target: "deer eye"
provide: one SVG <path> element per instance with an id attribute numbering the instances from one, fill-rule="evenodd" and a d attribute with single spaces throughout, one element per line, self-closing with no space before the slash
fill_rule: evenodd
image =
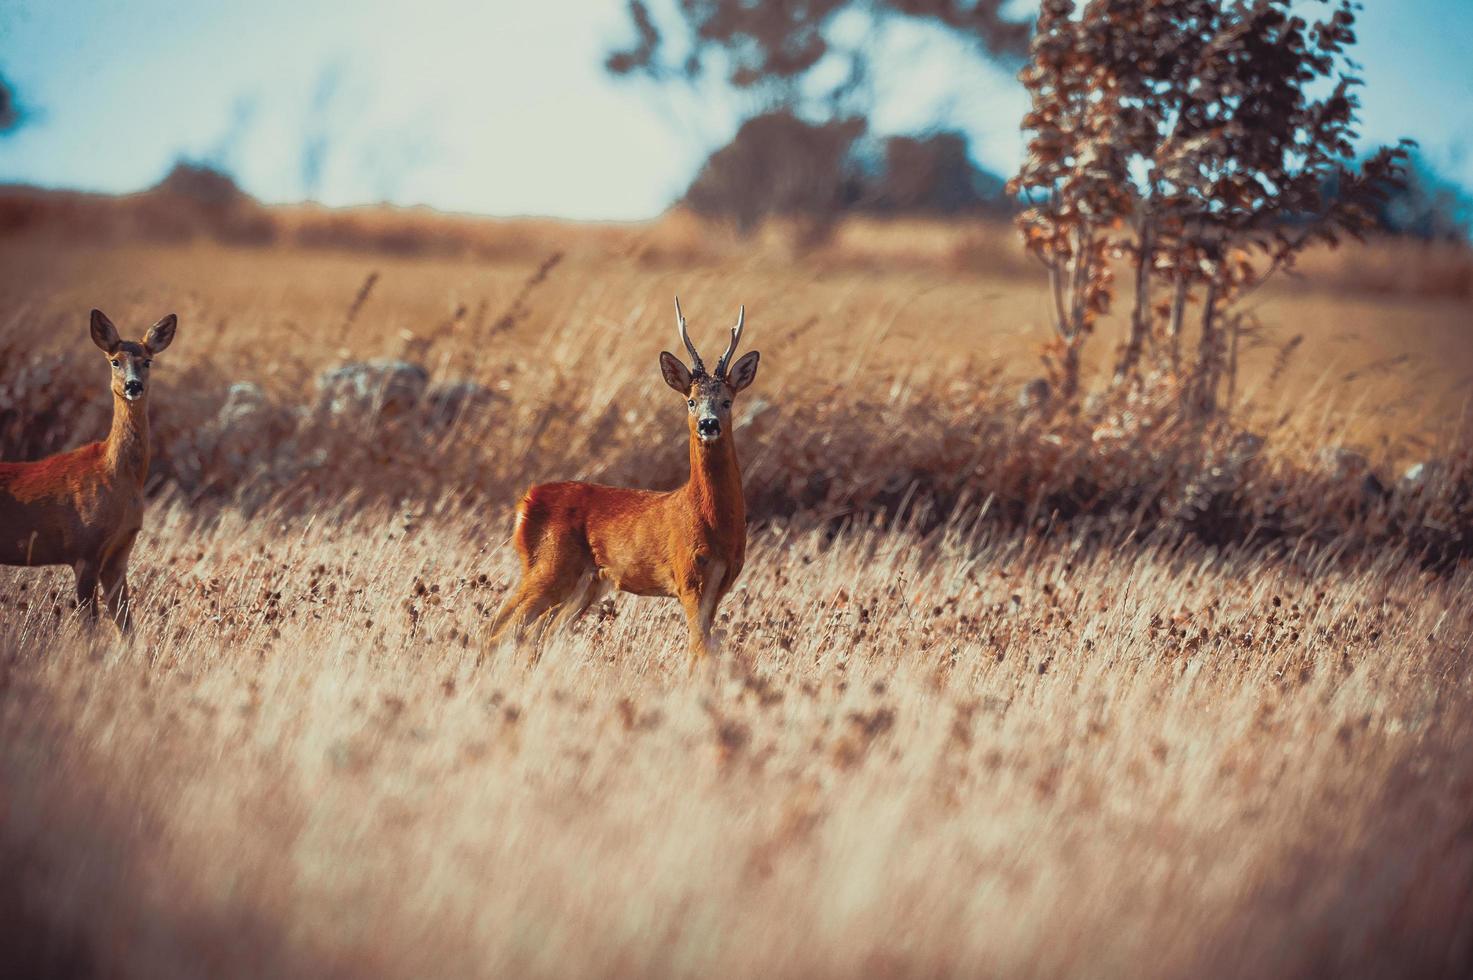
<path id="1" fill-rule="evenodd" d="M 146 359 L 143 363 L 143 367 L 147 368 L 151 366 L 151 359 Z"/>
<path id="2" fill-rule="evenodd" d="M 111 365 L 116 368 L 120 366 L 120 359 L 111 359 Z"/>
<path id="3" fill-rule="evenodd" d="M 694 399 L 688 399 L 688 408 L 694 409 L 696 404 Z"/>
<path id="4" fill-rule="evenodd" d="M 723 402 L 723 408 L 730 409 L 732 405 L 732 400 L 728 399 Z"/>

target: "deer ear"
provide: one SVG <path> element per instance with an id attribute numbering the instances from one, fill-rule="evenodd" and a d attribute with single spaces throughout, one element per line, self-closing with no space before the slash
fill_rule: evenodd
<path id="1" fill-rule="evenodd" d="M 100 349 L 109 354 L 115 353 L 120 344 L 120 338 L 117 330 L 111 320 L 99 310 L 93 309 L 91 313 L 90 330 L 93 341 Z"/>
<path id="2" fill-rule="evenodd" d="M 166 349 L 173 340 L 177 323 L 177 316 L 171 313 L 162 318 L 150 328 L 144 340 L 144 345 L 151 354 L 156 354 Z"/>
<path id="3" fill-rule="evenodd" d="M 760 353 L 756 351 L 750 351 L 739 359 L 728 372 L 727 382 L 735 392 L 739 392 L 751 385 L 756 377 Z"/>
<path id="4" fill-rule="evenodd" d="M 691 373 L 679 359 L 669 352 L 661 352 L 659 360 L 665 383 L 685 397 L 689 393 L 692 379 Z"/>

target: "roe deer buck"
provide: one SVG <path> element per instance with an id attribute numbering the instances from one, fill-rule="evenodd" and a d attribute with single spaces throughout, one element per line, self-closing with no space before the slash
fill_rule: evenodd
<path id="1" fill-rule="evenodd" d="M 110 614 L 121 630 L 128 629 L 128 592 L 125 567 L 143 520 L 143 488 L 149 465 L 147 385 L 151 357 L 168 347 L 174 336 L 178 318 L 171 313 L 152 326 L 142 342 L 122 341 L 113 323 L 95 308 L 91 313 L 91 337 L 110 360 L 114 406 L 110 433 L 105 440 L 37 461 L 0 463 L 0 564 L 28 566 L 70 565 L 75 573 L 78 605 L 95 622 L 97 617 L 96 596 L 99 580 Z"/>
<path id="2" fill-rule="evenodd" d="M 755 380 L 760 354 L 753 350 L 731 365 L 744 325 L 744 307 L 731 331 L 729 345 L 710 375 L 691 340 L 677 298 L 676 311 L 679 334 L 693 361 L 690 369 L 668 351 L 659 355 L 664 381 L 684 398 L 688 409 L 690 477 L 684 487 L 664 492 L 569 482 L 536 485 L 527 492 L 517 510 L 514 540 L 522 562 L 524 576 L 491 625 L 493 643 L 508 630 L 519 632 L 531 621 L 556 613 L 555 627 L 573 620 L 611 587 L 642 596 L 678 597 L 689 621 L 691 665 L 708 652 L 711 626 L 718 605 L 742 571 L 746 545 L 746 515 L 740 473 L 731 430 L 732 399 Z"/>

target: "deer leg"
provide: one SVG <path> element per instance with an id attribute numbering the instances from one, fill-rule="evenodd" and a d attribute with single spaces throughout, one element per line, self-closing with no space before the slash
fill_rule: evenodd
<path id="1" fill-rule="evenodd" d="M 132 623 L 129 614 L 130 596 L 126 576 L 127 565 L 136 536 L 135 531 L 103 559 L 100 571 L 100 578 L 102 590 L 109 614 L 122 633 L 127 634 Z"/>
<path id="2" fill-rule="evenodd" d="M 490 642 L 494 643 L 499 641 L 504 633 L 513 626 L 517 611 L 526 598 L 528 581 L 524 578 L 507 598 L 489 626 Z M 515 623 L 518 633 L 520 630 L 520 620 Z"/>
<path id="3" fill-rule="evenodd" d="M 722 594 L 726 568 L 726 563 L 715 560 L 700 562 L 700 574 L 680 596 L 686 613 L 690 635 L 690 667 L 692 668 L 712 652 L 711 627 Z"/>
<path id="4" fill-rule="evenodd" d="M 725 562 L 713 561 L 707 567 L 707 575 L 702 587 L 701 604 L 701 628 L 707 639 L 708 645 L 712 626 L 717 609 L 727 589 L 726 574 L 727 566 Z"/>
<path id="5" fill-rule="evenodd" d="M 509 632 L 515 639 L 519 639 L 529 624 L 541 619 L 545 614 L 566 602 L 580 581 L 577 573 L 555 567 L 542 566 L 529 571 L 513 596 L 509 598 L 493 624 L 492 642 L 496 642 Z"/>
<path id="6" fill-rule="evenodd" d="M 557 630 L 579 612 L 577 602 L 572 601 L 576 593 L 579 597 L 587 589 L 589 572 L 565 565 L 554 570 L 544 581 L 543 586 L 523 610 L 524 621 L 537 623 L 541 627 L 539 637 L 544 637 Z"/>
<path id="7" fill-rule="evenodd" d="M 688 669 L 693 671 L 698 663 L 708 655 L 706 632 L 701 628 L 701 600 L 700 593 L 694 589 L 681 594 L 680 599 L 686 615 L 689 632 Z"/>
<path id="8" fill-rule="evenodd" d="M 98 615 L 96 598 L 99 578 L 98 563 L 95 559 L 81 559 L 73 565 L 76 581 L 77 602 L 79 614 L 85 615 L 91 623 L 95 623 Z"/>
<path id="9" fill-rule="evenodd" d="M 545 584 L 537 576 L 526 576 L 507 600 L 491 625 L 491 642 L 498 642 L 508 634 L 515 640 L 520 640 L 528 622 L 536 617 L 545 606 L 542 594 Z"/>
<path id="10" fill-rule="evenodd" d="M 551 627 L 553 631 L 561 630 L 582 616 L 592 604 L 598 601 L 607 590 L 607 585 L 596 573 L 587 571 L 574 588 L 572 595 L 576 597 L 562 604 Z"/>

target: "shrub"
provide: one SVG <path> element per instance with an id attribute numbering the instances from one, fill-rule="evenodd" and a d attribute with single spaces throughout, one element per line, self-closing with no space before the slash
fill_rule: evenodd
<path id="1" fill-rule="evenodd" d="M 1289 0 L 1213 3 L 1185 0 L 1091 0 L 1078 9 L 1072 0 L 1044 0 L 1023 81 L 1033 102 L 1022 124 L 1030 134 L 1027 159 L 1009 187 L 1032 205 L 1018 220 L 1027 246 L 1048 270 L 1055 338 L 1050 354 L 1063 393 L 1077 391 L 1080 348 L 1114 300 L 1113 259 L 1129 259 L 1135 288 L 1129 335 L 1116 369 L 1117 382 L 1136 377 L 1149 344 L 1170 373 L 1191 379 L 1184 392 L 1198 409 L 1213 410 L 1221 383 L 1232 376 L 1237 333 L 1247 322 L 1234 304 L 1317 241 L 1331 244 L 1373 226 L 1375 207 L 1398 182 L 1407 147 L 1383 148 L 1358 165 L 1353 160 L 1359 104 L 1345 51 L 1354 43 L 1355 3 L 1340 0 L 1324 18 L 1310 23 Z M 1183 365 L 1181 346 L 1189 308 L 1198 315 L 1196 364 Z"/>

